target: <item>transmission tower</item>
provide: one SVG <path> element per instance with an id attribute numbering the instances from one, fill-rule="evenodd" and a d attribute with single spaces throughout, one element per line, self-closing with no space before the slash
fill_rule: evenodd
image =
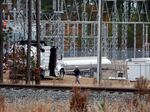
<path id="1" fill-rule="evenodd" d="M 128 25 L 124 24 L 122 26 L 122 50 L 121 48 L 122 52 L 122 59 L 126 59 L 127 57 L 127 35 Z M 128 7 L 128 1 L 126 1 L 123 3 L 123 7 L 124 11 L 122 17 L 122 21 L 127 22 L 128 22 L 128 12 L 129 8 Z"/>

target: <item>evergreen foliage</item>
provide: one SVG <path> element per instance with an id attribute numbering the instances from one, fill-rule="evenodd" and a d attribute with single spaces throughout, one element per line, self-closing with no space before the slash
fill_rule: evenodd
<path id="1" fill-rule="evenodd" d="M 43 12 L 52 12 L 53 5 L 53 1 L 52 3 L 53 0 L 41 0 L 41 7 Z"/>

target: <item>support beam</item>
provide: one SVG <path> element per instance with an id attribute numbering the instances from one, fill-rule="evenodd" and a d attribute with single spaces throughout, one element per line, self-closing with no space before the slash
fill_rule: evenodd
<path id="1" fill-rule="evenodd" d="M 98 16 L 99 14 L 98 19 L 98 51 L 97 49 L 98 54 L 98 58 L 97 62 L 98 60 L 97 67 L 97 83 L 100 84 L 100 81 L 102 77 L 102 73 L 101 60 L 102 55 L 101 52 L 101 44 L 102 36 L 101 38 L 102 34 L 102 1 L 104 0 L 99 0 L 99 5 Z"/>
<path id="2" fill-rule="evenodd" d="M 146 24 L 145 29 L 146 27 L 146 31 L 145 34 L 146 32 L 145 37 L 145 43 L 146 53 L 146 57 L 149 57 L 149 49 L 148 36 L 148 26 Z"/>
<path id="3" fill-rule="evenodd" d="M 47 21 L 49 23 L 54 24 L 58 23 L 56 24 L 60 23 L 67 24 L 78 24 L 76 23 L 81 24 L 85 23 L 88 24 L 98 24 L 98 21 Z M 150 24 L 150 22 L 133 22 L 125 21 L 127 22 L 124 21 L 120 22 L 122 21 L 117 22 L 113 21 L 102 21 L 103 24 Z M 41 23 L 45 23 L 46 21 L 41 21 Z"/>
<path id="4" fill-rule="evenodd" d="M 142 34 L 142 46 L 143 44 L 142 48 L 143 46 L 142 53 L 142 57 L 145 57 L 145 45 L 144 47 L 145 41 L 145 37 L 144 39 L 145 35 L 145 25 L 143 23 L 142 27 L 143 25 L 142 29 L 143 27 Z"/>
<path id="5" fill-rule="evenodd" d="M 136 24 L 134 24 L 134 58 L 136 58 Z"/>

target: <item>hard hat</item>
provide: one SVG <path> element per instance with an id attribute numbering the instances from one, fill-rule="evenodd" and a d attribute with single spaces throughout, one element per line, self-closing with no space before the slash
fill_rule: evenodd
<path id="1" fill-rule="evenodd" d="M 74 67 L 78 68 L 78 66 L 76 66 Z"/>

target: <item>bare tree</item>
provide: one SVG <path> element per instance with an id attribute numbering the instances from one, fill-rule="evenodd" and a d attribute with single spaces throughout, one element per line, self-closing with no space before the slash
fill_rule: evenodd
<path id="1" fill-rule="evenodd" d="M 31 69 L 30 71 L 31 66 L 30 68 L 31 60 L 31 56 L 30 58 L 31 52 L 30 54 L 31 50 L 31 46 L 32 32 L 32 0 L 28 0 L 28 40 L 27 53 L 27 69 L 26 80 L 26 84 L 30 84 L 31 75 L 30 73 Z"/>
<path id="2" fill-rule="evenodd" d="M 37 63 L 36 67 L 38 70 L 38 71 L 35 77 L 35 82 L 36 84 L 40 84 L 40 0 L 36 0 L 36 32 L 37 46 Z"/>
<path id="3" fill-rule="evenodd" d="M 2 6 L 3 0 L 0 0 L 0 83 L 3 83 L 3 38 L 2 25 L 2 17 L 3 19 L 2 14 L 3 16 L 2 11 Z"/>

